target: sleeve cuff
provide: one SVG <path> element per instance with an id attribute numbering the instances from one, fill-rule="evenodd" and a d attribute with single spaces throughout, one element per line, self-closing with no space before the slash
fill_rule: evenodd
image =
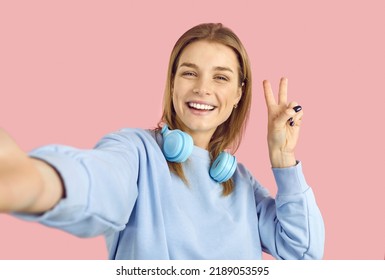
<path id="1" fill-rule="evenodd" d="M 302 163 L 298 160 L 296 165 L 292 167 L 282 168 L 272 168 L 278 190 L 277 195 L 291 195 L 305 192 L 309 187 L 306 182 L 304 175 L 302 171 Z"/>

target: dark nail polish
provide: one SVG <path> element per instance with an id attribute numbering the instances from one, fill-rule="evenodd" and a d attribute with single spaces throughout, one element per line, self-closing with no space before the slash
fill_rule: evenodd
<path id="1" fill-rule="evenodd" d="M 294 126 L 295 122 L 294 124 L 294 121 L 291 121 L 290 124 L 290 126 Z"/>
<path id="2" fill-rule="evenodd" d="M 293 107 L 293 110 L 296 112 L 298 112 L 302 110 L 302 108 L 299 104 L 298 106 Z"/>
<path id="3" fill-rule="evenodd" d="M 288 122 L 292 122 L 293 120 L 292 116 L 291 118 L 288 119 Z"/>

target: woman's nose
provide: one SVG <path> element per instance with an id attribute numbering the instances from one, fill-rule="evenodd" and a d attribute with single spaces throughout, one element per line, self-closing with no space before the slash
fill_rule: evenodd
<path id="1" fill-rule="evenodd" d="M 194 93 L 201 95 L 211 94 L 211 89 L 209 81 L 208 81 L 204 79 L 199 79 L 196 84 L 194 89 L 193 90 Z"/>

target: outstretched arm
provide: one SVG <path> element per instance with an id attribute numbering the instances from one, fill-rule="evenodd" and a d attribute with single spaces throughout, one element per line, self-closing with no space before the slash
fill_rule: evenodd
<path id="1" fill-rule="evenodd" d="M 37 213 L 44 212 L 52 208 L 62 197 L 64 193 L 64 189 L 60 177 L 53 167 L 41 160 L 31 158 L 24 152 L 20 148 L 10 136 L 2 129 L 0 129 L 0 212 L 14 212 Z"/>

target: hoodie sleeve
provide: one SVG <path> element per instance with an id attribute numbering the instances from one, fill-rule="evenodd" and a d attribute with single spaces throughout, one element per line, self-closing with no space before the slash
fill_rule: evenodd
<path id="1" fill-rule="evenodd" d="M 47 226 L 60 229 L 80 237 L 90 237 L 124 229 L 135 203 L 138 193 L 137 187 L 138 165 L 138 148 L 140 141 L 133 136 L 129 137 L 119 133 L 106 135 L 92 150 L 82 150 L 71 147 L 59 145 L 51 145 L 42 147 L 30 152 L 30 156 L 45 161 L 56 169 L 62 179 L 66 194 L 54 208 L 40 215 L 22 214 L 18 213 L 13 215 L 26 220 L 39 222 Z"/>
<path id="2" fill-rule="evenodd" d="M 323 257 L 324 245 L 324 223 L 319 209 L 316 203 L 312 189 L 306 183 L 302 170 L 302 164 L 298 161 L 296 166 L 287 168 L 273 168 L 273 172 L 278 189 L 277 194 L 275 199 L 267 195 L 262 187 L 255 188 L 255 196 L 257 204 L 257 210 L 260 236 L 263 250 L 278 259 L 320 259 Z"/>

